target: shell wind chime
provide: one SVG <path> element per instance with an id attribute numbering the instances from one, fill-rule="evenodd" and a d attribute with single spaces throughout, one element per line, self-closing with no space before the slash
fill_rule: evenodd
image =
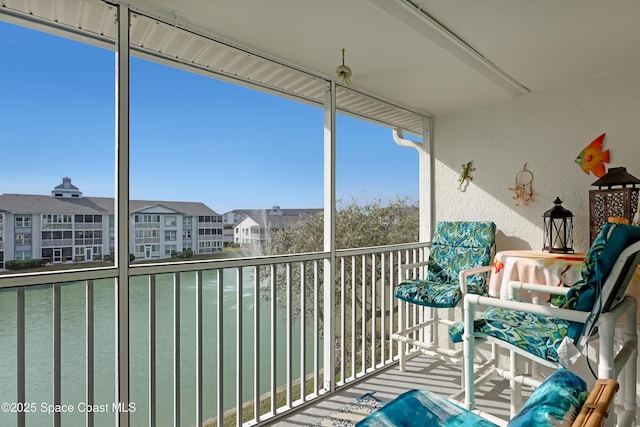
<path id="1" fill-rule="evenodd" d="M 336 69 L 336 76 L 341 80 L 344 85 L 351 85 L 350 79 L 352 75 L 352 71 L 349 67 L 345 65 L 345 50 L 343 47 L 342 52 L 342 65 L 339 65 Z"/>

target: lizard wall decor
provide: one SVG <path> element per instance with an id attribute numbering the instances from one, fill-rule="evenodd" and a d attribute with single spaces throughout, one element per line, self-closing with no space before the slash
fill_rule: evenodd
<path id="1" fill-rule="evenodd" d="M 463 171 L 462 172 L 458 179 L 460 183 L 457 189 L 462 191 L 462 187 L 465 181 L 471 181 L 473 178 L 470 173 L 476 170 L 473 166 L 473 161 L 470 161 L 465 164 L 462 164 Z"/>

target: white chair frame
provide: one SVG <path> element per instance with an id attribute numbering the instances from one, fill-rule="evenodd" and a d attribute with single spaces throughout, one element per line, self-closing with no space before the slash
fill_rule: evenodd
<path id="1" fill-rule="evenodd" d="M 475 408 L 474 388 L 497 374 L 510 381 L 511 391 L 511 415 L 515 414 L 521 405 L 521 384 L 537 387 L 541 381 L 518 372 L 516 356 L 520 355 L 535 363 L 558 369 L 561 365 L 535 356 L 497 338 L 474 332 L 474 317 L 477 308 L 490 306 L 538 314 L 583 323 L 587 322 L 590 312 L 558 308 L 546 305 L 498 299 L 471 294 L 464 296 L 464 326 L 463 341 L 464 363 L 464 406 L 471 411 Z M 634 297 L 626 294 L 613 308 L 600 314 L 596 323 L 599 343 L 598 378 L 607 379 L 619 379 L 623 396 L 623 409 L 607 419 L 607 425 L 634 426 L 637 408 L 636 395 L 638 346 L 637 323 L 637 303 Z M 500 348 L 506 348 L 510 351 L 509 369 L 500 369 L 496 352 L 494 363 L 484 365 L 487 369 L 475 369 L 474 364 L 476 339 L 493 343 Z M 622 275 L 628 284 L 640 260 L 640 241 L 631 245 L 620 254 L 605 281 L 616 280 Z M 549 294 L 565 295 L 570 289 L 518 282 L 510 282 L 510 293 L 520 289 Z M 625 315 L 624 342 L 618 351 L 615 351 L 614 341 L 616 322 Z M 581 351 L 588 347 L 588 341 L 591 337 L 584 336 L 575 345 Z"/>

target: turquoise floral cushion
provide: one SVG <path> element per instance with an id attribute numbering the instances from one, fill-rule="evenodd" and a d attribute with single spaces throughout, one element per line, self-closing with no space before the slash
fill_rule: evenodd
<path id="1" fill-rule="evenodd" d="M 406 280 L 397 285 L 395 289 L 395 297 L 413 303 L 425 306 L 438 307 L 455 307 L 462 297 L 459 281 L 459 272 L 465 270 L 490 265 L 495 238 L 496 225 L 491 222 L 438 222 L 429 254 L 426 279 L 412 279 Z M 486 294 L 487 290 L 486 274 L 477 274 L 470 277 L 468 281 L 469 285 L 468 292 L 478 294 Z"/>
<path id="2" fill-rule="evenodd" d="M 582 335 L 584 324 L 555 318 L 493 307 L 488 307 L 480 318 L 474 320 L 474 331 L 500 339 L 518 347 L 538 357 L 559 363 L 557 349 L 567 335 L 575 341 Z M 601 294 L 603 283 L 621 252 L 631 244 L 640 241 L 640 227 L 607 223 L 594 241 L 585 259 L 580 280 L 569 292 L 566 297 L 559 300 L 559 307 L 585 311 L 593 311 L 596 315 L 591 320 L 595 322 L 602 303 L 598 299 Z M 458 324 L 450 327 L 449 334 L 453 342 L 462 342 L 463 324 Z"/>
<path id="3" fill-rule="evenodd" d="M 602 287 L 615 262 L 623 250 L 630 245 L 640 240 L 640 227 L 613 223 L 607 223 L 603 227 L 591 246 L 583 264 L 580 281 L 573 285 L 566 297 L 560 301 L 559 307 L 591 312 L 596 303 L 601 304 L 605 303 L 597 300 L 602 292 Z M 582 333 L 583 323 L 572 322 L 569 333 L 570 337 L 576 341 Z M 599 314 L 600 307 L 596 307 L 595 314 Z M 597 320 L 597 316 L 591 321 Z"/>

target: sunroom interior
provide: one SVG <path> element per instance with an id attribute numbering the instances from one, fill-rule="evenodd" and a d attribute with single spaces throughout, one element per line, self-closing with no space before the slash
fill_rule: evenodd
<path id="1" fill-rule="evenodd" d="M 383 337 L 375 339 L 376 322 L 357 325 L 343 296 L 362 284 L 362 294 L 383 308 L 377 328 L 394 331 L 393 288 L 399 264 L 422 259 L 437 220 L 490 221 L 497 223 L 497 250 L 541 250 L 543 243 L 543 214 L 558 196 L 573 214 L 573 250 L 586 253 L 590 246 L 589 191 L 598 178 L 578 165 L 575 157 L 601 134 L 612 156 L 606 167 L 625 167 L 630 174 L 640 176 L 640 81 L 640 4 L 632 1 L 499 2 L 404 0 L 301 1 L 167 0 L 0 0 L 0 21 L 107 50 L 110 81 L 101 81 L 103 90 L 110 91 L 112 114 L 109 142 L 100 146 L 108 155 L 114 208 L 116 257 L 112 266 L 0 276 L 0 289 L 10 297 L 8 321 L 10 352 L 3 370 L 12 372 L 5 379 L 17 385 L 2 395 L 3 401 L 28 402 L 38 396 L 37 413 L 0 414 L 8 425 L 38 425 L 43 422 L 65 425 L 212 425 L 232 416 L 234 424 L 312 423 L 314 406 L 354 384 L 362 389 L 365 380 L 381 374 L 380 384 L 414 382 L 410 374 L 397 372 L 396 344 Z M 139 265 L 129 263 L 129 201 L 138 187 L 154 181 L 134 181 L 130 172 L 134 161 L 133 135 L 144 130 L 131 121 L 136 86 L 145 76 L 134 70 L 138 59 L 313 107 L 317 145 L 315 177 L 321 190 L 316 196 L 324 210 L 324 249 L 320 253 L 214 261 L 159 262 Z M 419 207 L 419 238 L 416 243 L 378 248 L 337 248 L 335 234 L 337 139 L 341 135 L 338 116 L 356 119 L 383 128 L 389 143 L 412 153 L 411 173 L 398 166 L 374 172 L 399 188 L 410 175 Z M 260 280 L 274 281 L 296 269 L 308 270 L 309 282 L 289 283 L 288 300 L 307 294 L 299 303 L 312 317 L 300 323 L 289 307 L 282 315 L 269 305 L 259 314 L 264 297 Z M 34 369 L 29 334 L 35 333 L 24 320 L 30 301 L 45 300 L 52 329 L 45 368 Z M 79 329 L 65 339 L 70 322 L 59 299 L 66 293 L 76 293 L 83 303 Z M 238 332 L 223 336 L 221 309 L 207 311 L 206 298 L 231 307 L 252 304 L 252 313 L 235 310 L 228 321 Z M 255 287 L 247 303 L 239 291 L 227 302 L 221 286 L 206 287 L 229 280 Z M 523 168 L 531 171 L 530 198 L 516 197 L 517 175 Z M 99 298 L 109 299 L 108 335 L 99 336 Z M 41 401 L 59 405 L 72 402 L 76 413 L 42 410 Z M 238 122 L 219 126 L 250 128 L 253 118 L 238 108 Z M 344 358 L 352 351 L 352 365 L 327 367 L 322 361 Z M 326 345 L 327 336 L 353 339 L 351 347 Z M 275 112 L 273 119 L 284 133 L 295 125 Z M 66 353 L 76 351 L 80 366 L 74 377 Z M 279 333 L 275 318 L 281 315 L 294 326 Z M 265 347 L 262 362 L 257 355 L 245 363 L 243 355 L 257 353 L 264 341 L 273 343 Z M 428 387 L 435 387 L 444 367 L 436 364 Z M 473 162 L 472 180 L 460 181 L 466 163 Z M 133 285 L 147 302 L 139 306 L 131 300 Z M 299 409 L 312 412 L 300 422 L 288 417 Z M 378 267 L 380 286 L 364 287 Z M 267 402 L 239 417 L 247 402 Z M 427 358 L 413 361 L 416 371 L 430 366 Z M 170 345 L 164 349 L 155 342 L 164 332 Z M 70 392 L 68 375 L 84 385 Z M 348 79 L 336 72 L 341 64 L 349 67 Z M 342 283 L 337 294 L 322 283 Z M 130 356 L 140 350 L 133 343 L 142 341 L 142 359 Z M 180 329 L 194 323 L 190 334 L 182 337 Z M 294 392 L 303 375 L 310 383 Z M 51 377 L 42 391 L 38 383 L 41 377 Z M 348 161 L 365 170 L 357 155 Z M 154 288 L 160 283 L 168 289 L 166 296 Z M 487 411 L 503 412 L 488 401 Z M 170 87 L 173 74 L 167 72 L 165 83 Z M 231 352 L 228 359 L 220 357 L 223 348 Z M 181 293 L 181 282 L 193 287 Z M 193 310 L 194 319 L 180 321 Z M 283 392 L 283 404 L 274 397 Z M 81 343 L 71 351 L 69 342 Z"/>

